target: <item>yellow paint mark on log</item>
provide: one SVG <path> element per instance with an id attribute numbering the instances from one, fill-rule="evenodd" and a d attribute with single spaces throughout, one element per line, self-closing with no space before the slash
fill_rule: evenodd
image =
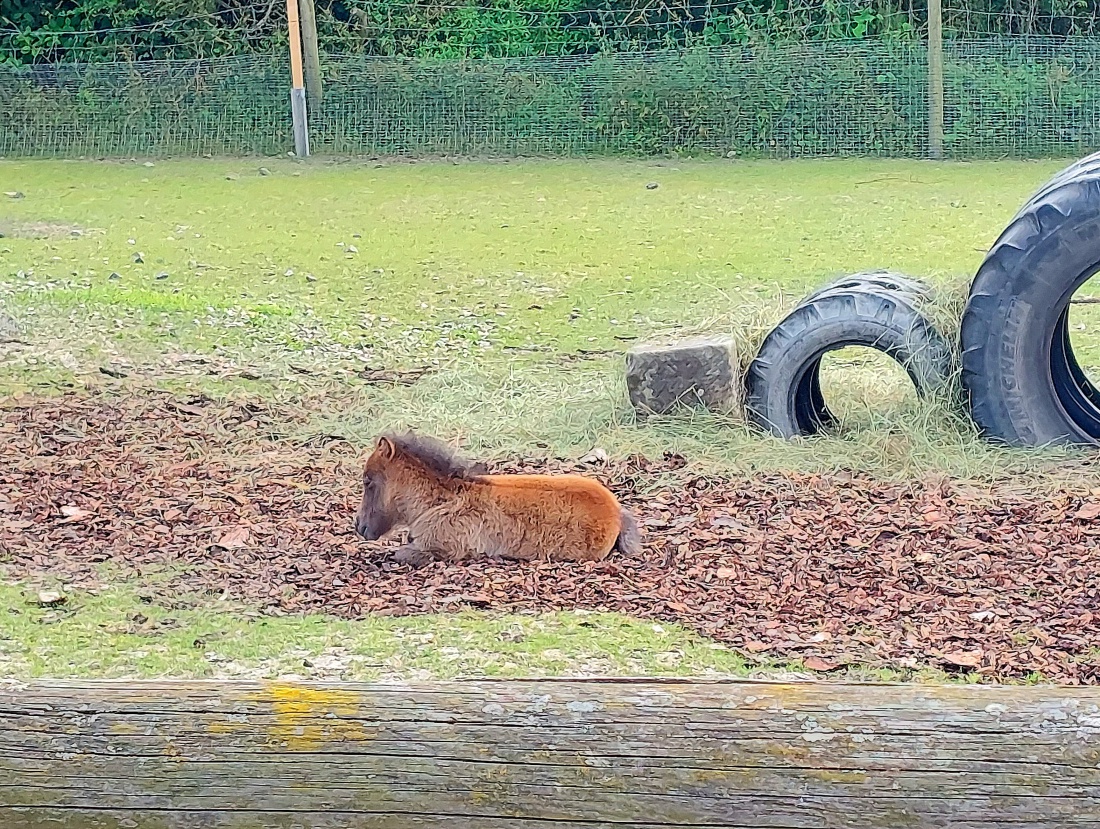
<path id="1" fill-rule="evenodd" d="M 291 685 L 271 685 L 268 689 L 276 719 L 276 723 L 272 736 L 275 741 L 286 744 L 288 749 L 294 751 L 310 751 L 327 742 L 366 739 L 366 735 L 358 724 L 349 723 L 346 719 L 355 715 L 357 711 L 357 696 L 346 692 L 307 688 Z"/>
<path id="2" fill-rule="evenodd" d="M 312 688 L 282 683 L 267 684 L 262 693 L 250 696 L 252 700 L 271 706 L 275 721 L 266 734 L 266 744 L 283 751 L 315 751 L 327 744 L 337 742 L 364 742 L 377 738 L 377 729 L 363 729 L 363 723 L 355 718 L 359 712 L 360 695 L 346 690 L 334 690 L 326 688 Z M 213 722 L 209 730 L 216 733 L 230 733 L 255 728 L 255 723 L 232 721 Z"/>

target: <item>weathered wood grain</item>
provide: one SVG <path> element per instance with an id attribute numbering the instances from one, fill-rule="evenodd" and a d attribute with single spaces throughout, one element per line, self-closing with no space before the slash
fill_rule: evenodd
<path id="1" fill-rule="evenodd" d="M 909 827 L 1094 827 L 1100 824 L 1100 690 L 1081 688 L 550 680 L 393 685 L 101 682 L 0 685 L 0 827 L 103 829 L 425 827 L 528 829 L 555 827 L 689 827 L 905 829 Z"/>

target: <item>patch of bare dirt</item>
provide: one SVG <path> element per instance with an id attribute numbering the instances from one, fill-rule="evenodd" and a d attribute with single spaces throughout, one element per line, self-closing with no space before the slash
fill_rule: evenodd
<path id="1" fill-rule="evenodd" d="M 76 238 L 84 235 L 86 231 L 81 227 L 74 225 L 54 222 L 18 220 L 4 217 L 0 217 L 0 238 L 21 238 L 36 239 L 59 238 Z"/>
<path id="2" fill-rule="evenodd" d="M 799 659 L 821 673 L 850 662 L 907 668 L 928 664 L 998 678 L 1023 678 L 1033 671 L 1064 683 L 1097 683 L 1100 673 L 1100 499 L 1087 493 L 980 492 L 949 481 L 891 484 L 858 477 L 780 476 L 728 479 L 695 477 L 678 457 L 570 464 L 519 460 L 497 466 L 501 470 L 579 470 L 603 480 L 636 512 L 648 537 L 642 555 L 587 565 L 435 564 L 417 572 L 387 562 L 385 545 L 363 543 L 352 534 L 352 515 L 359 496 L 357 452 L 341 439 L 298 447 L 268 439 L 291 415 L 267 408 L 147 395 L 12 403 L 0 411 L 0 555 L 12 577 L 55 574 L 73 582 L 92 579 L 105 561 L 135 572 L 170 564 L 182 573 L 168 590 L 228 594 L 277 614 L 319 611 L 345 616 L 447 612 L 471 606 L 502 611 L 588 609 L 679 622 L 756 658 Z"/>

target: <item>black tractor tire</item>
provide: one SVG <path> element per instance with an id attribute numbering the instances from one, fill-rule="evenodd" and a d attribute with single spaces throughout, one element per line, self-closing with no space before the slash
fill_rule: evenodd
<path id="1" fill-rule="evenodd" d="M 1027 200 L 1016 215 L 1017 217 L 1023 212 L 1035 201 L 1043 197 L 1051 191 L 1075 178 L 1096 174 L 1100 174 L 1100 151 L 1083 158 L 1063 169 L 1037 189 Z"/>
<path id="2" fill-rule="evenodd" d="M 861 290 L 866 288 L 879 289 L 901 294 L 913 301 L 921 301 L 932 297 L 932 288 L 926 283 L 898 273 L 885 270 L 876 270 L 842 276 L 818 288 L 805 297 L 800 304 L 810 302 L 828 293 Z"/>
<path id="3" fill-rule="evenodd" d="M 1074 291 L 1100 270 L 1100 158 L 1089 157 L 1058 176 L 1027 202 L 989 251 L 974 280 L 961 324 L 962 380 L 972 416 L 980 431 L 993 441 L 1020 446 L 1100 443 L 1100 393 L 1087 377 L 1074 356 L 1069 338 L 1068 309 Z"/>
<path id="4" fill-rule="evenodd" d="M 825 402 L 820 385 L 820 361 L 827 352 L 850 346 L 867 346 L 887 354 L 904 367 L 920 395 L 927 396 L 947 389 L 952 367 L 951 348 L 932 324 L 916 309 L 911 296 L 904 291 L 891 291 L 883 287 L 872 286 L 859 289 L 835 289 L 802 302 L 768 334 L 749 369 L 746 381 L 746 403 L 750 421 L 777 436 L 786 438 L 819 434 L 836 423 Z"/>

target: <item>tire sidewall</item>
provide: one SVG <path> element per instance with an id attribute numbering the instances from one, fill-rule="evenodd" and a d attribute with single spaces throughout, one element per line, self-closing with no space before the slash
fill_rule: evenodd
<path id="1" fill-rule="evenodd" d="M 795 308 L 766 339 L 748 372 L 747 405 L 751 419 L 759 426 L 783 437 L 812 434 L 800 415 L 808 402 L 799 400 L 800 381 L 825 353 L 850 346 L 867 347 L 886 354 L 903 367 L 921 395 L 946 384 L 950 363 L 950 349 L 939 334 L 903 297 L 879 290 L 827 294 Z M 861 297 L 881 302 L 880 310 L 890 309 L 882 317 L 858 311 Z"/>
<path id="2" fill-rule="evenodd" d="M 982 384 L 981 394 L 998 398 L 1018 441 L 1031 445 L 1045 445 L 1069 442 L 1095 442 L 1075 424 L 1060 401 L 1052 379 L 1051 362 L 1052 340 L 1058 320 L 1075 290 L 1095 272 L 1100 264 L 1100 206 L 1091 204 L 1033 244 L 1015 264 L 1009 277 L 1003 280 L 993 305 L 995 312 L 983 328 L 994 342 L 985 344 L 984 360 L 967 372 L 971 385 Z M 965 318 L 962 330 L 964 351 L 975 343 L 967 342 L 973 328 Z"/>

